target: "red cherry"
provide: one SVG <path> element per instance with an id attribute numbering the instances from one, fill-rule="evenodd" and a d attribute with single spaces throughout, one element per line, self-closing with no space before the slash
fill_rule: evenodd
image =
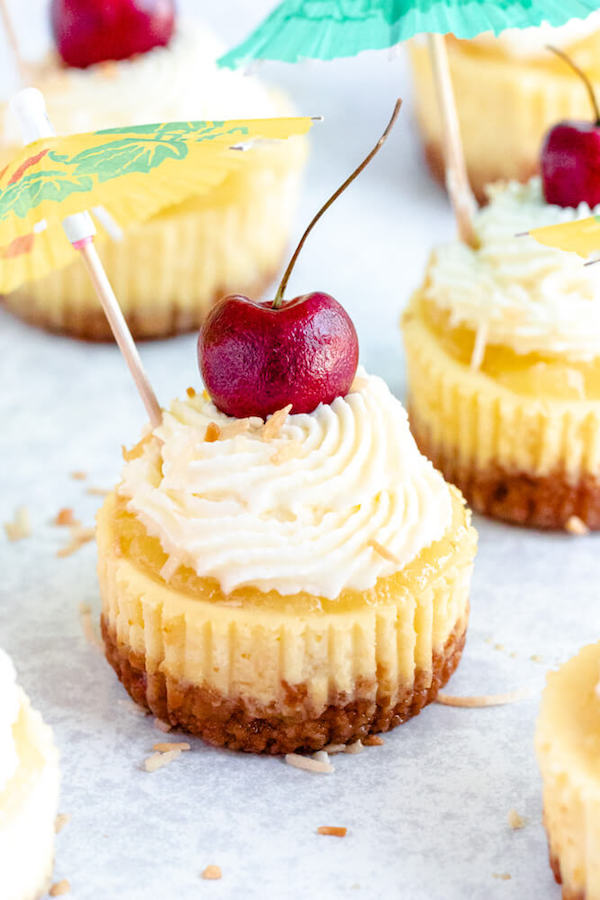
<path id="1" fill-rule="evenodd" d="M 590 97 L 596 121 L 562 121 L 549 130 L 545 138 L 542 150 L 541 169 L 544 197 L 548 203 L 565 207 L 576 207 L 584 201 L 592 207 L 600 203 L 600 113 L 592 85 L 586 75 L 566 54 L 554 48 L 549 48 L 568 63 L 582 79 Z"/>
<path id="2" fill-rule="evenodd" d="M 69 66 L 85 68 L 93 64 L 109 60 L 121 60 L 168 44 L 174 31 L 175 13 L 175 0 L 51 0 L 51 25 L 58 50 L 64 62 Z"/>
<path id="3" fill-rule="evenodd" d="M 200 332 L 198 343 L 199 364 L 204 383 L 216 406 L 226 414 L 236 417 L 256 416 L 264 418 L 291 403 L 293 413 L 310 413 L 321 403 L 330 404 L 336 397 L 348 394 L 356 373 L 359 352 L 357 335 L 352 321 L 342 306 L 332 297 L 324 293 L 314 292 L 284 302 L 276 308 L 272 302 L 256 302 L 238 294 L 225 297 L 210 312 Z"/>

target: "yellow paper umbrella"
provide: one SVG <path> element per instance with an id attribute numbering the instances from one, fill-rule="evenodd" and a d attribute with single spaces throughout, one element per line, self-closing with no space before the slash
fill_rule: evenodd
<path id="1" fill-rule="evenodd" d="M 24 89 L 13 99 L 12 107 L 20 123 L 26 150 L 0 172 L 0 292 L 5 292 L 70 262 L 74 247 L 81 255 L 118 344 L 154 426 L 161 422 L 161 409 L 146 375 L 136 347 L 93 243 L 96 229 L 86 208 L 98 208 L 100 218 L 116 229 L 148 218 L 163 208 L 211 189 L 244 161 L 240 150 L 255 140 L 279 139 L 306 133 L 313 121 L 309 118 L 299 118 L 213 122 L 178 122 L 108 130 L 62 138 L 56 137 L 47 116 L 43 95 L 35 89 Z"/>
<path id="2" fill-rule="evenodd" d="M 576 253 L 587 260 L 592 254 L 600 253 L 600 216 L 594 216 L 579 220 L 532 230 L 528 233 L 540 244 L 554 248 Z"/>

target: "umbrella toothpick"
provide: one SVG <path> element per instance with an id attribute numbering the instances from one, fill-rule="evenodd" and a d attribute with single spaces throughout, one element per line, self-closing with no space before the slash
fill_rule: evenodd
<path id="1" fill-rule="evenodd" d="M 439 34 L 428 34 L 428 40 L 439 103 L 444 137 L 444 150 L 447 188 L 455 214 L 460 238 L 471 246 L 475 246 L 476 242 L 473 224 L 473 216 L 477 206 L 467 174 L 455 100 L 444 36 Z"/>

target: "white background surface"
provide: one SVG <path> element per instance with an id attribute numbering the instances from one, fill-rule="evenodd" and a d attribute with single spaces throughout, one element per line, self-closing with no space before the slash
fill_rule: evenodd
<path id="1" fill-rule="evenodd" d="M 115 347 L 83 344 L 43 334 L 0 312 L 0 521 L 11 519 L 15 506 L 26 503 L 33 517 L 33 537 L 12 545 L 0 534 L 0 643 L 13 655 L 22 683 L 53 728 L 62 753 L 63 783 L 61 809 L 73 818 L 58 839 L 55 879 L 69 878 L 75 900 L 157 900 L 161 898 L 402 898 L 406 900 L 454 900 L 458 898 L 559 898 L 549 871 L 541 815 L 540 785 L 531 743 L 544 671 L 600 635 L 598 592 L 598 539 L 536 533 L 478 520 L 480 547 L 472 591 L 472 617 L 465 657 L 449 686 L 452 693 L 495 693 L 530 686 L 534 698 L 511 706 L 484 710 L 453 709 L 434 705 L 360 756 L 335 757 L 334 775 L 314 776 L 285 766 L 281 760 L 220 752 L 193 740 L 192 752 L 153 775 L 139 769 L 160 734 L 135 710 L 100 653 L 84 641 L 77 613 L 82 601 L 99 610 L 93 544 L 67 559 L 55 558 L 67 535 L 49 523 L 60 507 L 69 506 L 90 526 L 99 500 L 84 493 L 88 485 L 110 487 L 119 473 L 121 444 L 134 441 L 144 421 L 143 410 Z M 421 276 L 430 246 L 452 235 L 452 221 L 445 198 L 424 170 L 412 119 L 407 69 L 403 56 L 369 52 L 354 60 L 294 67 L 266 64 L 263 74 L 287 87 L 303 114 L 323 113 L 327 121 L 313 130 L 313 150 L 296 231 L 371 146 L 388 117 L 397 93 L 408 98 L 397 129 L 375 164 L 331 210 L 310 239 L 290 285 L 291 291 L 327 290 L 347 306 L 358 328 L 364 365 L 386 379 L 401 398 L 404 393 L 404 364 L 397 322 L 402 307 Z M 143 358 L 163 403 L 198 381 L 193 336 L 142 346 Z M 269 6 L 268 0 L 192 3 L 186 8 L 203 13 L 229 43 L 241 37 Z M 44 2 L 13 0 L 26 45 L 34 51 L 44 37 Z M 315 835 L 319 825 L 345 825 L 349 830 L 345 840 Z M 512 807 L 529 820 L 524 830 L 511 831 L 506 816 Z M 221 882 L 204 882 L 199 875 L 208 863 L 222 867 Z M 9 89 L 6 48 L 0 44 L 1 85 Z M 81 468 L 90 474 L 86 483 L 73 481 L 68 473 Z"/>

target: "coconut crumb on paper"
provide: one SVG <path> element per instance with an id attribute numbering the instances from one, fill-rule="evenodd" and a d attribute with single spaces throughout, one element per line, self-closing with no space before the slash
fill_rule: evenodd
<path id="1" fill-rule="evenodd" d="M 340 837 L 345 837 L 347 833 L 347 828 L 340 826 L 319 826 L 317 829 L 317 833 L 320 835 L 326 835 Z"/>
<path id="2" fill-rule="evenodd" d="M 186 389 L 186 393 L 188 397 L 188 398 L 193 399 L 196 395 L 196 390 L 191 386 L 190 386 Z"/>
<path id="3" fill-rule="evenodd" d="M 260 430 L 262 438 L 266 441 L 270 441 L 278 436 L 288 417 L 292 408 L 292 404 L 290 404 L 273 413 L 266 421 Z"/>
<path id="4" fill-rule="evenodd" d="M 153 745 L 153 750 L 162 753 L 173 751 L 188 751 L 191 749 L 191 745 L 186 742 L 160 742 Z"/>
<path id="5" fill-rule="evenodd" d="M 571 515 L 565 524 L 565 530 L 570 534 L 576 536 L 583 536 L 589 534 L 590 530 L 583 520 L 575 515 Z"/>
<path id="6" fill-rule="evenodd" d="M 75 519 L 72 508 L 63 507 L 58 512 L 52 524 L 59 527 L 80 525 L 79 521 Z"/>
<path id="7" fill-rule="evenodd" d="M 511 880 L 512 876 L 508 873 L 492 873 L 492 877 L 496 879 L 503 880 Z"/>
<path id="8" fill-rule="evenodd" d="M 172 750 L 163 753 L 157 752 L 153 754 L 144 761 L 144 767 L 145 771 L 151 773 L 156 771 L 159 769 L 168 765 L 182 755 L 180 750 Z"/>
<path id="9" fill-rule="evenodd" d="M 59 834 L 68 823 L 71 818 L 70 814 L 57 814 L 55 821 L 55 833 Z"/>
<path id="10" fill-rule="evenodd" d="M 385 743 L 384 739 L 378 735 L 369 735 L 364 738 L 363 742 L 364 746 L 381 746 Z"/>
<path id="11" fill-rule="evenodd" d="M 356 754 L 361 752 L 365 749 L 363 743 L 360 738 L 354 742 L 350 744 L 346 745 L 346 749 L 345 752 L 349 754 Z"/>
<path id="12" fill-rule="evenodd" d="M 525 827 L 528 820 L 520 815 L 514 808 L 509 810 L 507 818 L 510 828 L 514 830 L 519 830 Z"/>
<path id="13" fill-rule="evenodd" d="M 71 527 L 71 533 L 69 542 L 57 551 L 56 556 L 60 558 L 65 558 L 75 553 L 85 544 L 95 539 L 96 532 L 95 528 L 81 527 L 78 523 Z"/>
<path id="14" fill-rule="evenodd" d="M 55 897 L 59 896 L 64 895 L 70 892 L 71 888 L 69 881 L 67 879 L 63 879 L 58 882 L 53 884 L 50 888 L 48 892 L 50 897 Z"/>
<path id="15" fill-rule="evenodd" d="M 30 537 L 32 532 L 29 511 L 26 506 L 19 506 L 15 511 L 14 516 L 12 521 L 4 523 L 4 530 L 9 541 L 14 542 Z"/>
<path id="16" fill-rule="evenodd" d="M 294 753 L 285 754 L 285 763 L 293 767 L 317 774 L 330 774 L 334 772 L 334 768 L 331 764 L 328 759 L 307 757 Z"/>
<path id="17" fill-rule="evenodd" d="M 207 427 L 205 433 L 204 437 L 204 441 L 210 443 L 215 442 L 219 440 L 221 436 L 221 430 L 219 426 L 214 422 L 210 422 Z"/>
<path id="18" fill-rule="evenodd" d="M 79 615 L 82 631 L 87 642 L 91 645 L 102 650 L 105 648 L 101 639 L 94 626 L 92 619 L 92 611 L 90 605 L 86 603 L 80 603 L 79 608 Z"/>
<path id="19" fill-rule="evenodd" d="M 172 725 L 169 723 L 162 720 L 158 718 L 155 718 L 153 723 L 155 728 L 164 733 L 169 733 L 172 729 Z"/>
<path id="20" fill-rule="evenodd" d="M 91 486 L 86 489 L 86 494 L 92 496 L 96 496 L 103 497 L 107 496 L 111 493 L 111 489 L 94 486 Z"/>
<path id="21" fill-rule="evenodd" d="M 527 689 L 521 689 L 502 694 L 492 695 L 468 696 L 453 696 L 442 693 L 438 693 L 435 702 L 443 705 L 468 708 L 481 708 L 505 705 L 525 699 L 531 696 L 531 691 Z"/>
<path id="22" fill-rule="evenodd" d="M 220 880 L 222 877 L 222 872 L 220 867 L 216 865 L 208 865 L 201 874 L 201 877 L 206 880 Z"/>
<path id="23" fill-rule="evenodd" d="M 86 472 L 79 470 L 78 471 L 74 471 L 70 473 L 70 477 L 74 480 L 85 480 L 87 476 Z"/>
<path id="24" fill-rule="evenodd" d="M 384 546 L 376 540 L 372 538 L 369 542 L 370 545 L 376 553 L 384 559 L 395 564 L 399 564 L 399 560 L 397 556 L 391 551 Z"/>

